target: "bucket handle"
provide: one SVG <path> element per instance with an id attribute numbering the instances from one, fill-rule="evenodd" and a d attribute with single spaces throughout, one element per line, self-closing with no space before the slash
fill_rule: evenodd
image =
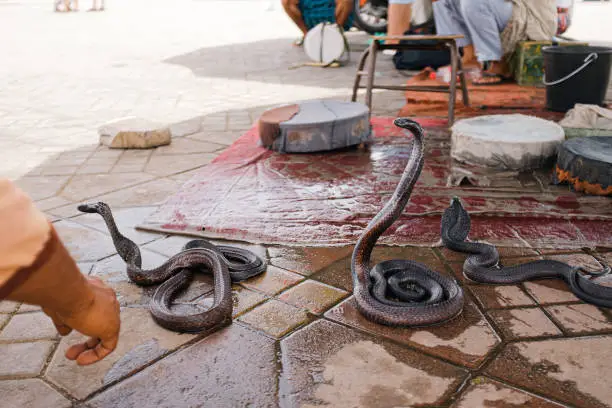
<path id="1" fill-rule="evenodd" d="M 551 82 L 547 82 L 544 74 L 543 80 L 543 84 L 548 86 L 552 85 L 556 85 L 561 83 L 569 79 L 574 76 L 580 72 L 593 62 L 595 62 L 598 58 L 598 53 L 591 53 L 584 59 L 584 63 L 578 68 L 569 74 L 562 78 Z"/>

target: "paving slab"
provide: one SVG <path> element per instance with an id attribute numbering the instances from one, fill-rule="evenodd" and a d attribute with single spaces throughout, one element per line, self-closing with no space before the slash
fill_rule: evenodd
<path id="1" fill-rule="evenodd" d="M 275 266 L 298 273 L 305 276 L 309 276 L 317 272 L 338 260 L 350 255 L 352 251 L 352 247 L 329 248 L 318 248 L 314 247 L 310 248 L 278 247 L 269 247 L 268 249 L 270 256 L 270 263 Z"/>
<path id="2" fill-rule="evenodd" d="M 116 209 L 111 207 L 114 219 L 121 233 L 128 238 L 132 240 L 138 245 L 158 239 L 163 237 L 163 235 L 138 230 L 134 229 L 156 209 L 155 207 L 120 208 Z M 70 220 L 75 222 L 97 230 L 104 233 L 108 234 L 108 229 L 104 221 L 100 215 L 96 214 L 83 214 Z"/>
<path id="3" fill-rule="evenodd" d="M 0 301 L 0 313 L 11 313 L 15 312 L 18 308 L 19 307 L 19 303 L 6 300 L 2 300 L 4 301 Z"/>
<path id="4" fill-rule="evenodd" d="M 46 339 L 53 339 L 59 336 L 52 321 L 47 315 L 42 312 L 35 312 L 15 315 L 4 329 L 0 332 L 0 341 L 13 342 L 32 341 Z"/>
<path id="5" fill-rule="evenodd" d="M 439 404 L 447 398 L 466 375 L 465 371 L 389 342 L 328 321 L 320 320 L 292 334 L 281 342 L 282 368 L 280 383 L 280 398 L 282 406 L 293 407 L 337 406 L 366 407 L 418 406 L 422 404 Z"/>
<path id="6" fill-rule="evenodd" d="M 527 295 L 520 285 L 470 285 L 469 289 L 477 298 L 479 303 L 486 309 L 490 309 L 505 308 L 521 306 L 528 306 L 535 305 L 535 303 L 531 297 Z"/>
<path id="7" fill-rule="evenodd" d="M 517 308 L 515 309 L 493 310 L 488 313 L 496 323 L 499 330 L 508 340 L 515 340 L 520 338 L 533 337 L 544 337 L 558 335 L 562 334 L 561 330 L 556 326 L 540 308 Z"/>
<path id="8" fill-rule="evenodd" d="M 109 235 L 70 221 L 62 220 L 53 224 L 60 238 L 73 258 L 78 262 L 83 262 L 90 261 L 94 262 L 114 254 L 116 250 Z"/>
<path id="9" fill-rule="evenodd" d="M 246 407 L 277 407 L 276 398 L 277 370 L 276 363 L 277 358 L 273 340 L 237 324 L 233 324 L 189 347 L 176 353 L 138 373 L 120 384 L 105 391 L 88 402 L 89 407 L 117 407 L 152 406 L 177 407 L 208 405 L 221 408 Z"/>
<path id="10" fill-rule="evenodd" d="M 282 293 L 278 298 L 282 301 L 306 310 L 314 314 L 321 314 L 344 298 L 350 295 L 349 293 L 328 285 L 319 282 L 314 280 L 307 280 Z"/>
<path id="11" fill-rule="evenodd" d="M 2 365 L 0 365 L 0 379 L 4 378 L 19 377 L 34 377 L 39 375 L 55 343 L 50 341 L 39 341 L 35 342 L 0 344 L 0 361 L 2 361 Z"/>
<path id="12" fill-rule="evenodd" d="M 22 303 L 18 310 L 18 313 L 22 313 L 37 312 L 41 311 L 41 307 L 36 305 Z M 90 273 L 88 269 L 85 273 L 82 268 L 81 271 L 82 273 L 86 274 Z"/>
<path id="13" fill-rule="evenodd" d="M 485 377 L 478 377 L 470 381 L 469 386 L 456 402 L 451 405 L 452 408 L 496 407 L 503 408 L 522 407 L 543 408 L 560 408 L 564 406 L 519 389 L 513 388 Z"/>
<path id="14" fill-rule="evenodd" d="M 304 279 L 301 275 L 273 266 L 268 266 L 266 270 L 263 274 L 255 276 L 242 282 L 241 285 L 247 288 L 259 291 L 268 295 L 274 295 L 279 293 L 287 288 L 296 284 Z"/>
<path id="15" fill-rule="evenodd" d="M 461 365 L 472 368 L 477 367 L 500 342 L 499 338 L 482 314 L 473 303 L 468 300 L 465 305 L 461 315 L 443 325 L 420 329 L 383 326 L 369 321 L 357 310 L 355 299 L 351 297 L 326 313 L 326 318 L 366 331 L 374 335 L 383 337 L 418 349 L 449 360 Z"/>
<path id="16" fill-rule="evenodd" d="M 67 360 L 64 355 L 69 346 L 85 340 L 84 336 L 74 332 L 63 338 L 46 372 L 46 378 L 78 399 L 83 399 L 92 393 L 145 367 L 156 359 L 194 339 L 194 335 L 175 333 L 162 328 L 154 322 L 147 309 L 143 308 L 121 308 L 121 330 L 117 349 L 106 358 L 93 365 L 78 367 L 74 361 Z"/>
<path id="17" fill-rule="evenodd" d="M 573 334 L 594 334 L 604 332 L 612 332 L 612 317 L 601 309 L 589 304 L 577 304 L 573 305 L 564 305 L 550 306 L 545 308 L 551 315 L 563 328 L 567 332 Z"/>
<path id="18" fill-rule="evenodd" d="M 113 208 L 126 207 L 147 207 L 160 205 L 170 196 L 176 192 L 181 185 L 175 181 L 167 178 L 162 178 L 127 188 L 122 188 L 117 191 L 90 198 L 86 201 L 101 201 L 105 202 Z"/>
<path id="19" fill-rule="evenodd" d="M 530 342 L 521 342 L 507 345 L 500 354 L 487 369 L 487 373 L 516 385 L 543 395 L 581 407 L 610 407 L 612 403 L 612 360 L 602 357 L 612 352 L 612 336 L 600 336 L 596 337 L 546 340 Z"/>
<path id="20" fill-rule="evenodd" d="M 240 321 L 273 337 L 279 338 L 287 334 L 293 330 L 309 321 L 309 316 L 305 311 L 274 299 L 272 299 L 240 317 Z"/>
<path id="21" fill-rule="evenodd" d="M 73 403 L 40 379 L 24 379 L 22 380 L 10 380 L 0 381 L 0 395 L 2 395 L 2 406 L 6 408 L 21 408 L 25 407 L 32 408 L 46 408 L 50 407 L 57 408 L 69 408 Z"/>
<path id="22" fill-rule="evenodd" d="M 571 302 L 580 302 L 580 299 L 573 294 L 565 282 L 556 279 L 554 280 L 545 280 L 525 282 L 524 285 L 528 293 L 534 297 L 539 304 L 547 304 Z"/>
<path id="23" fill-rule="evenodd" d="M 0 314 L 0 332 L 5 325 L 11 318 L 11 316 L 6 314 Z"/>
<path id="24" fill-rule="evenodd" d="M 51 175 L 47 176 L 39 176 L 25 177 L 16 181 L 16 185 L 29 195 L 32 200 L 36 201 L 53 197 L 57 195 L 64 187 L 68 183 L 71 178 L 67 175 Z"/>

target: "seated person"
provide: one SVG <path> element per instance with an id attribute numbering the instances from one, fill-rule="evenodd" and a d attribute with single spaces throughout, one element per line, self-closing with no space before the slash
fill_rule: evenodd
<path id="1" fill-rule="evenodd" d="M 303 33 L 302 38 L 295 43 L 295 45 L 302 45 L 303 41 L 303 36 L 311 29 L 322 22 L 334 22 L 347 31 L 352 27 L 353 21 L 352 15 L 353 7 L 353 0 L 282 0 L 283 7 L 288 15 Z M 335 9 L 329 7 L 335 3 Z"/>
<path id="2" fill-rule="evenodd" d="M 489 85 L 501 83 L 511 77 L 507 59 L 515 50 L 516 44 L 521 41 L 550 41 L 556 33 L 558 24 L 557 7 L 567 7 L 571 0 L 540 0 L 536 1 L 522 0 L 433 0 L 434 16 L 438 35 L 462 34 L 465 38 L 458 40 L 458 45 L 463 48 L 463 64 L 466 69 L 477 67 L 481 70 L 481 77 L 474 81 L 474 85 Z"/>
<path id="3" fill-rule="evenodd" d="M 430 19 L 432 12 L 432 7 L 431 0 L 389 0 L 387 35 L 390 36 L 402 36 L 410 29 L 411 23 L 416 25 L 425 23 Z M 385 44 L 397 44 L 400 40 L 386 40 Z M 384 54 L 395 54 L 394 50 L 386 50 Z"/>
<path id="4" fill-rule="evenodd" d="M 402 36 L 410 27 L 412 16 L 412 5 L 415 0 L 389 0 L 387 36 Z M 399 40 L 387 40 L 386 44 L 394 44 L 399 43 Z"/>

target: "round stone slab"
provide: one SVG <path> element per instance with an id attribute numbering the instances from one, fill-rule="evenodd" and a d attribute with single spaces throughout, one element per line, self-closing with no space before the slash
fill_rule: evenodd
<path id="1" fill-rule="evenodd" d="M 452 127 L 451 148 L 451 156 L 461 162 L 504 170 L 523 170 L 544 167 L 553 160 L 559 145 L 565 140 L 564 129 L 556 123 L 538 118 L 519 114 L 510 115 L 492 115 L 460 120 Z"/>
<path id="2" fill-rule="evenodd" d="M 597 195 L 612 195 L 612 136 L 594 136 L 592 137 L 574 138 L 565 142 L 560 146 L 555 171 L 554 183 L 558 184 L 562 182 L 569 182 L 576 190 Z"/>
<path id="3" fill-rule="evenodd" d="M 366 105 L 355 102 L 329 101 L 308 101 L 297 104 L 283 106 L 269 110 L 263 113 L 259 120 L 259 134 L 262 145 L 267 148 L 286 153 L 301 153 L 327 151 L 359 144 L 369 139 L 371 132 L 371 126 L 369 120 L 369 111 Z"/>

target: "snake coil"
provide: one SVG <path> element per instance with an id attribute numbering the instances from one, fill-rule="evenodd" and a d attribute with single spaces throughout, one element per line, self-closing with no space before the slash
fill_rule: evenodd
<path id="1" fill-rule="evenodd" d="M 405 326 L 414 327 L 438 324 L 451 319 L 461 313 L 464 301 L 463 291 L 454 279 L 431 270 L 424 264 L 409 260 L 393 260 L 381 262 L 370 269 L 370 260 L 372 251 L 379 237 L 398 219 L 408 202 L 414 186 L 422 170 L 424 158 L 423 147 L 423 130 L 417 122 L 404 118 L 399 118 L 394 121 L 395 125 L 412 133 L 414 138 L 409 160 L 398 184 L 392 196 L 377 215 L 371 220 L 358 240 L 352 255 L 351 268 L 354 296 L 359 311 L 368 319 L 377 323 L 392 326 Z"/>
<path id="2" fill-rule="evenodd" d="M 173 331 L 186 332 L 199 332 L 231 322 L 233 306 L 231 283 L 240 281 L 262 273 L 265 269 L 265 263 L 255 254 L 245 249 L 213 244 L 205 240 L 192 240 L 185 245 L 182 251 L 173 256 L 160 266 L 149 270 L 143 270 L 141 252 L 137 245 L 119 232 L 110 208 L 107 204 L 100 202 L 93 204 L 83 204 L 77 208 L 82 212 L 99 214 L 105 222 L 117 251 L 127 266 L 127 274 L 130 280 L 141 286 L 160 284 L 153 296 L 150 306 L 151 315 L 159 325 Z M 212 305 L 206 310 L 191 314 L 177 314 L 172 312 L 171 305 L 176 296 L 190 284 L 194 271 L 212 273 L 214 281 L 214 299 Z"/>

